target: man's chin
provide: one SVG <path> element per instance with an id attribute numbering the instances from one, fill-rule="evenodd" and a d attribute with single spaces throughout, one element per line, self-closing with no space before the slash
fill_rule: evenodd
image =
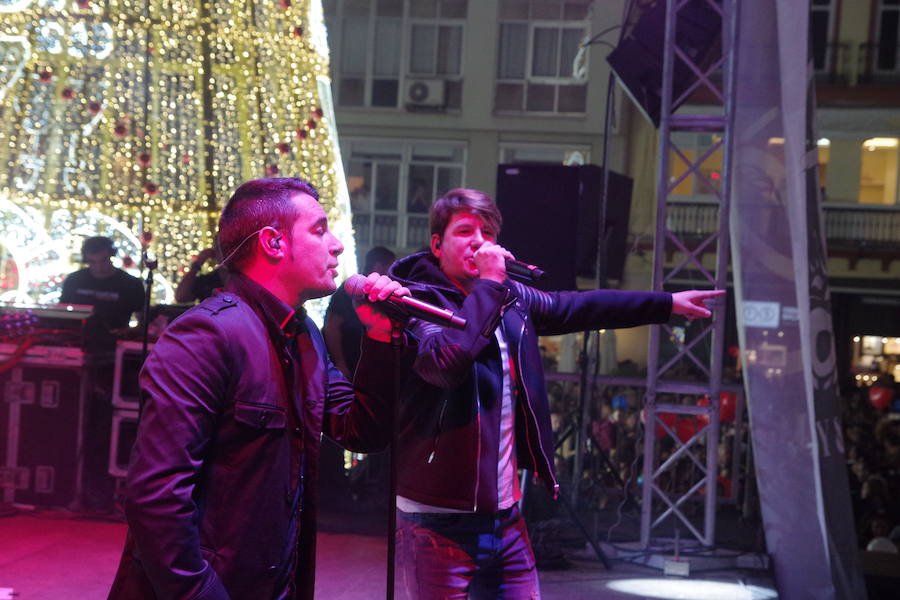
<path id="1" fill-rule="evenodd" d="M 336 283 L 333 281 L 328 285 L 324 286 L 320 289 L 311 291 L 305 295 L 307 299 L 314 299 L 323 297 L 328 296 L 332 294 L 336 291 L 337 287 Z"/>

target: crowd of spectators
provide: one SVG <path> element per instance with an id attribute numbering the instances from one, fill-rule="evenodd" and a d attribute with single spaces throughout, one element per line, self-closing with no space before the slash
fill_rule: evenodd
<path id="1" fill-rule="evenodd" d="M 869 387 L 851 389 L 842 393 L 843 433 L 851 498 L 860 548 L 882 552 L 900 552 L 900 394 L 890 394 L 895 399 L 886 405 L 872 400 Z M 584 488 L 596 490 L 592 498 L 593 508 L 601 509 L 622 498 L 626 489 L 633 496 L 640 495 L 644 425 L 638 388 L 607 388 L 595 398 L 588 438 L 589 459 L 584 462 Z M 741 424 L 723 419 L 718 450 L 718 495 L 723 498 L 731 498 L 734 468 L 735 435 L 741 439 L 739 452 L 747 450 L 746 417 Z M 558 436 L 571 429 L 578 411 L 574 404 L 578 395 L 572 384 L 551 383 L 550 390 L 554 409 L 553 422 Z M 697 426 L 696 418 L 661 415 L 675 438 L 657 424 L 652 434 L 657 436 L 661 463 L 679 447 L 675 437 L 686 441 Z M 685 457 L 657 481 L 657 485 L 670 493 L 693 485 L 702 474 L 697 471 L 697 463 Z M 569 435 L 558 453 L 558 471 L 564 475 L 572 472 L 575 435 Z M 705 437 L 690 449 L 700 464 L 705 463 Z M 674 403 L 697 403 L 697 397 L 660 397 L 659 402 Z M 752 486 L 752 481 L 741 480 L 739 484 Z"/>
<path id="2" fill-rule="evenodd" d="M 842 398 L 845 452 L 849 470 L 848 476 L 855 520 L 860 547 L 875 551 L 897 552 L 900 547 L 900 409 L 900 402 L 894 401 L 886 406 L 878 407 L 873 405 L 869 388 L 858 388 L 845 393 Z"/>

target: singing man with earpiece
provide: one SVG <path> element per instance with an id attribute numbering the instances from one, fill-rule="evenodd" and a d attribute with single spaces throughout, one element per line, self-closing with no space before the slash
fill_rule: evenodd
<path id="1" fill-rule="evenodd" d="M 382 425 L 374 415 L 387 413 L 392 396 L 393 352 L 386 347 L 394 324 L 369 306 L 360 317 L 367 329 L 360 352 L 373 355 L 358 372 L 354 388 L 327 357 L 322 335 L 302 307 L 305 301 L 334 293 L 341 243 L 332 233 L 315 189 L 305 180 L 290 178 L 252 180 L 240 186 L 222 210 L 218 233 L 222 262 L 230 273 L 226 286 L 175 320 L 158 340 L 141 373 L 142 412 L 128 473 L 125 510 L 130 532 L 110 597 L 117 600 L 139 600 L 157 598 L 313 600 L 319 447 L 323 433 L 353 451 L 364 452 L 380 443 Z M 363 282 L 364 292 L 376 300 L 409 292 L 385 276 L 372 274 Z"/>

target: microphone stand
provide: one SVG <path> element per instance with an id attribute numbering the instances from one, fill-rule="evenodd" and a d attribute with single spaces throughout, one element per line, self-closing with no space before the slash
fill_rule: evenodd
<path id="1" fill-rule="evenodd" d="M 389 412 L 388 432 L 390 437 L 389 454 L 388 528 L 387 550 L 386 599 L 393 600 L 395 592 L 397 506 L 396 502 L 398 480 L 397 465 L 397 428 L 403 370 L 400 364 L 403 342 L 403 325 L 393 321 L 391 335 L 391 346 L 395 361 L 394 368 L 394 394 L 393 403 Z"/>
<path id="2" fill-rule="evenodd" d="M 142 253 L 142 262 L 147 269 L 147 273 L 145 281 L 145 285 L 144 304 L 142 312 L 142 353 L 141 364 L 145 362 L 148 352 L 149 330 L 149 316 L 154 272 L 158 266 L 158 260 L 150 258 L 146 249 Z"/>
<path id="3" fill-rule="evenodd" d="M 593 363 L 595 367 L 599 364 L 600 354 L 600 334 L 591 329 L 583 332 L 581 353 L 579 359 L 579 404 L 575 419 L 575 441 L 576 451 L 574 459 L 571 494 L 566 495 L 561 492 L 561 500 L 571 517 L 606 568 L 611 569 L 610 562 L 599 545 L 590 534 L 577 513 L 579 502 L 579 495 L 584 466 L 583 460 L 591 417 L 591 405 L 592 395 L 588 389 L 590 380 L 589 371 L 591 363 L 590 356 L 590 338 L 596 334 L 596 344 Z M 602 180 L 598 218 L 597 247 L 595 270 L 597 289 L 605 289 L 608 285 L 608 256 L 609 232 L 607 228 L 607 214 L 609 179 L 609 151 L 613 98 L 614 74 L 610 73 L 608 78 L 602 159 Z M 602 448 L 597 448 L 606 464 L 610 464 Z M 630 498 L 627 483 L 622 487 L 627 501 Z"/>

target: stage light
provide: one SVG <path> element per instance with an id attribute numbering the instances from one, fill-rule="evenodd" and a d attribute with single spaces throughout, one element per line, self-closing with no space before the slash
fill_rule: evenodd
<path id="1" fill-rule="evenodd" d="M 618 592 L 646 598 L 669 600 L 764 600 L 774 599 L 778 596 L 776 591 L 765 587 L 735 583 L 699 580 L 679 580 L 668 578 L 642 578 L 638 579 L 620 579 L 607 583 L 608 588 Z"/>

